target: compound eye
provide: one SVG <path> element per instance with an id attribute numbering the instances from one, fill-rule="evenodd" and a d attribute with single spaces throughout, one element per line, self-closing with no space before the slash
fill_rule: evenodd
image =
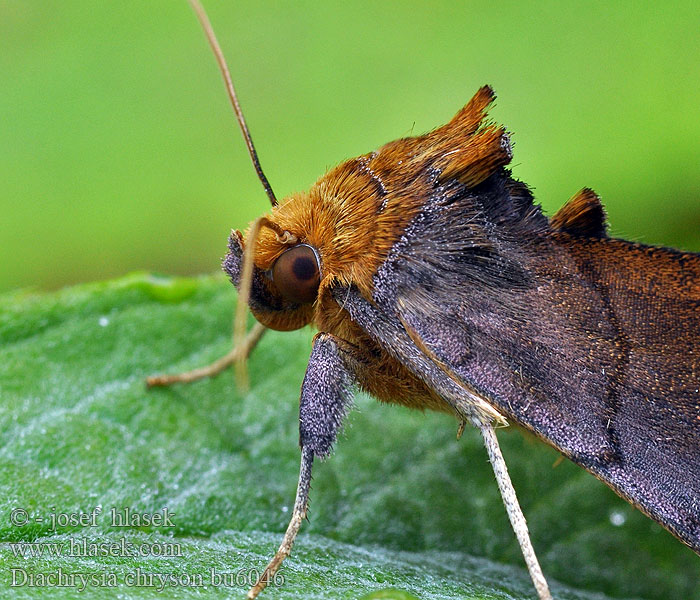
<path id="1" fill-rule="evenodd" d="M 272 269 L 273 280 L 280 293 L 287 299 L 295 303 L 302 304 L 312 303 L 316 299 L 320 280 L 320 274 L 319 263 L 315 252 L 310 246 L 301 244 L 290 248 L 277 258 Z"/>

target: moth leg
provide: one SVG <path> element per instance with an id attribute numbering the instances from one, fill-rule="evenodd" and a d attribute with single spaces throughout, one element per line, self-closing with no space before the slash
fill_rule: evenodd
<path id="1" fill-rule="evenodd" d="M 466 419 L 462 416 L 460 416 L 457 434 L 457 440 L 461 439 L 462 436 L 464 432 L 466 425 Z"/>
<path id="2" fill-rule="evenodd" d="M 500 448 L 495 431 L 491 423 L 484 423 L 479 425 L 487 451 L 508 516 L 524 557 L 530 576 L 538 594 L 539 600 L 553 600 L 531 542 L 525 518 L 516 496 L 515 490 L 508 473 L 507 467 Z"/>
<path id="3" fill-rule="evenodd" d="M 302 385 L 300 401 L 300 427 L 301 465 L 296 498 L 291 520 L 278 550 L 246 597 L 253 600 L 270 582 L 286 557 L 290 554 L 294 541 L 307 512 L 313 457 L 325 458 L 329 455 L 343 421 L 352 403 L 352 386 L 355 380 L 351 370 L 355 363 L 353 345 L 328 333 L 320 333 L 315 336 L 307 370 Z"/>
<path id="4" fill-rule="evenodd" d="M 280 546 L 276 553 L 247 595 L 248 600 L 254 600 L 258 595 L 270 582 L 287 556 L 291 553 L 292 546 L 307 512 L 312 467 L 314 455 L 310 448 L 302 448 L 301 464 L 296 497 L 291 519 Z"/>
<path id="5" fill-rule="evenodd" d="M 232 348 L 228 353 L 207 366 L 201 367 L 190 371 L 177 374 L 167 375 L 157 375 L 151 376 L 146 379 L 146 383 L 148 387 L 162 386 L 168 386 L 177 383 L 189 383 L 203 378 L 215 376 L 234 363 L 240 361 L 245 361 L 260 340 L 267 329 L 264 325 L 256 322 L 252 329 L 247 334 L 242 343 Z"/>

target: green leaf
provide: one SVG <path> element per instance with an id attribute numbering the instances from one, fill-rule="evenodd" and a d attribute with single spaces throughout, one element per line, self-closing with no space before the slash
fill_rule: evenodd
<path id="1" fill-rule="evenodd" d="M 238 392 L 231 372 L 189 385 L 147 391 L 143 379 L 152 373 L 190 369 L 215 359 L 229 349 L 234 292 L 221 276 L 182 280 L 135 274 L 119 280 L 76 287 L 53 294 L 18 292 L 0 298 L 0 536 L 0 587 L 4 598 L 75 598 L 81 585 L 76 574 L 91 575 L 80 598 L 147 598 L 242 597 L 249 578 L 270 559 L 288 522 L 298 467 L 298 393 L 310 348 L 311 331 L 267 334 L 250 359 L 250 392 Z M 459 442 L 455 438 L 457 423 L 443 415 L 413 412 L 359 396 L 333 456 L 315 469 L 310 514 L 292 554 L 281 570 L 284 581 L 263 598 L 534 598 L 534 593 L 505 515 L 479 436 L 469 429 Z M 554 468 L 557 453 L 512 428 L 498 432 L 541 561 L 557 599 L 600 599 L 599 591 L 618 598 L 698 598 L 699 567 L 696 555 L 589 475 L 566 460 Z M 153 526 L 143 522 L 124 528 L 111 527 L 110 510 L 122 511 L 126 506 L 138 515 L 166 513 L 173 526 Z M 155 555 L 132 555 L 140 544 Z M 44 546 L 17 546 L 23 542 L 45 542 Z"/>

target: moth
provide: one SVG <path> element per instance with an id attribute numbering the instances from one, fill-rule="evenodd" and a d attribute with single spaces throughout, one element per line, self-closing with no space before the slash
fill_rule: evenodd
<path id="1" fill-rule="evenodd" d="M 495 93 L 486 85 L 446 124 L 425 135 L 397 140 L 331 169 L 308 190 L 278 203 L 260 167 L 224 61 L 209 22 L 197 0 L 191 0 L 214 49 L 255 166 L 272 203 L 271 212 L 253 222 L 246 235 L 233 231 L 223 267 L 239 290 L 236 347 L 215 365 L 189 374 L 152 378 L 150 384 L 172 383 L 212 374 L 249 353 L 266 328 L 288 332 L 312 324 L 317 330 L 300 396 L 301 469 L 293 515 L 281 546 L 248 597 L 255 599 L 289 553 L 306 512 L 313 460 L 329 456 L 357 386 L 382 401 L 454 414 L 461 432 L 468 423 L 481 431 L 503 500 L 540 599 L 551 599 L 493 429 L 508 422 L 519 424 L 609 485 L 612 489 L 700 554 L 700 255 L 609 238 L 603 208 L 597 194 L 585 188 L 549 219 L 542 213 L 527 185 L 513 178 L 507 167 L 513 155 L 507 131 L 486 117 Z M 246 305 L 260 324 L 244 337 Z"/>

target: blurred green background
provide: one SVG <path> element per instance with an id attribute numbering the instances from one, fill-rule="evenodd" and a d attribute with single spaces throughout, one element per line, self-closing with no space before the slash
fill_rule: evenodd
<path id="1" fill-rule="evenodd" d="M 492 115 L 515 133 L 514 175 L 533 186 L 538 199 L 550 214 L 582 186 L 591 186 L 603 196 L 615 236 L 700 251 L 700 6 L 697 1 L 663 3 L 459 2 L 237 2 L 204 0 L 226 53 L 264 167 L 278 196 L 306 188 L 328 167 L 401 136 L 424 132 L 447 121 L 481 84 L 492 83 L 500 97 Z M 269 205 L 249 162 L 210 51 L 186 0 L 123 0 L 119 2 L 0 0 L 0 290 L 30 285 L 48 289 L 79 281 L 112 277 L 137 268 L 181 274 L 217 271 L 230 227 L 242 228 Z"/>

